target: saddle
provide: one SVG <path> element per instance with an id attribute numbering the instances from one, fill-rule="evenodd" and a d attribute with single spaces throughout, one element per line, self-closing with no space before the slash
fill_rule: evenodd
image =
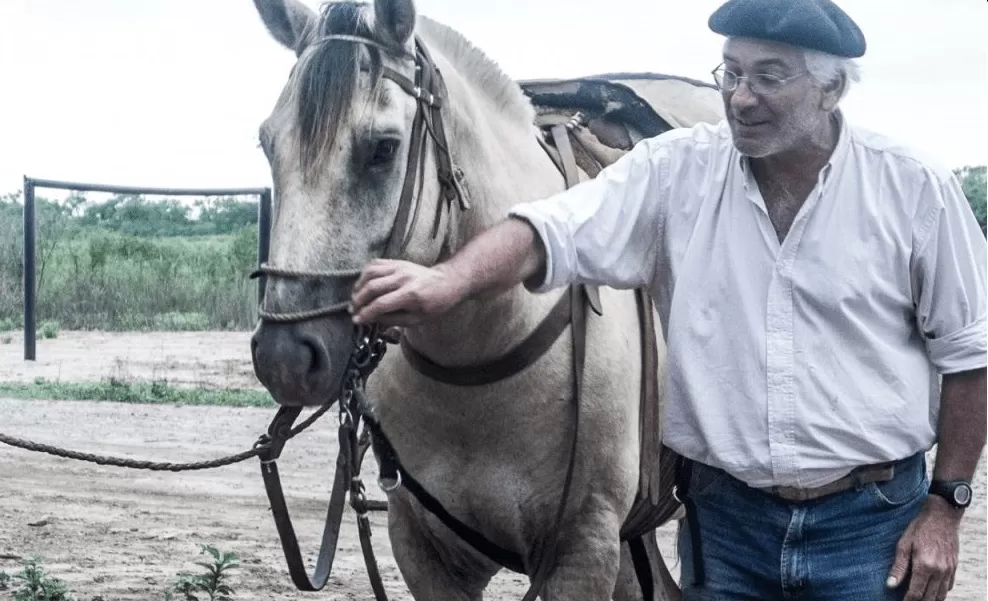
<path id="1" fill-rule="evenodd" d="M 699 122 L 716 123 L 723 115 L 721 95 L 715 86 L 687 78 L 658 74 L 618 73 L 571 79 L 522 80 L 519 84 L 536 109 L 536 124 L 542 133 L 542 145 L 571 186 L 583 179 L 595 177 L 600 171 L 619 159 L 641 141 L 676 128 L 689 127 Z M 646 289 L 637 289 L 642 355 L 642 385 L 639 409 L 640 471 L 638 496 L 621 529 L 622 540 L 633 540 L 675 518 L 682 509 L 672 493 L 678 456 L 661 445 L 661 406 L 659 392 L 659 357 L 655 329 L 654 307 Z M 596 290 L 588 287 L 587 294 L 595 313 L 603 311 Z"/>

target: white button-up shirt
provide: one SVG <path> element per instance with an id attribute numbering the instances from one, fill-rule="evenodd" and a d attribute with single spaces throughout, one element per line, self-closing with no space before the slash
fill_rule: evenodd
<path id="1" fill-rule="evenodd" d="M 647 287 L 656 303 L 668 349 L 663 436 L 665 445 L 686 457 L 723 469 L 752 486 L 818 486 L 839 478 L 856 466 L 898 459 L 931 448 L 937 437 L 940 375 L 986 366 L 986 241 L 953 174 L 880 135 L 849 126 L 842 117 L 838 145 L 780 245 L 756 182 L 733 143 L 727 123 L 675 130 L 643 142 L 593 180 L 551 198 L 518 205 L 510 212 L 534 225 L 547 250 L 547 278 L 532 289 L 541 292 L 576 281 L 623 288 Z"/>

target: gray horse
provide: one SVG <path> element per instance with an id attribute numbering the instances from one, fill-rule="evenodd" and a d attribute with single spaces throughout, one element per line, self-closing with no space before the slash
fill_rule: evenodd
<path id="1" fill-rule="evenodd" d="M 345 2 L 327 4 L 319 16 L 295 0 L 254 0 L 272 37 L 295 53 L 298 59 L 277 103 L 259 130 L 276 191 L 264 309 L 268 315 L 299 315 L 297 320 L 261 319 L 251 342 L 257 376 L 281 405 L 319 405 L 339 394 L 353 345 L 353 326 L 345 307 L 355 272 L 394 247 L 400 258 L 429 265 L 444 259 L 472 236 L 503 218 L 512 203 L 552 195 L 563 188 L 560 172 L 540 144 L 534 109 L 522 89 L 459 33 L 417 14 L 411 0 L 377 0 L 372 6 Z M 586 354 L 578 437 L 570 496 L 559 532 L 551 532 L 570 458 L 573 390 L 573 329 L 567 329 L 544 354 L 519 373 L 482 386 L 458 386 L 427 377 L 400 352 L 388 353 L 366 386 L 371 409 L 407 471 L 453 515 L 491 542 L 520 556 L 525 572 L 532 575 L 546 541 L 555 540 L 555 561 L 539 592 L 542 599 L 592 600 L 641 598 L 628 553 L 618 536 L 640 489 L 640 390 L 642 365 L 638 308 L 633 291 L 600 289 L 601 315 L 589 315 L 586 328 Z M 477 600 L 500 565 L 468 544 L 400 486 L 388 494 L 389 533 L 396 562 L 415 599 Z M 565 291 L 537 296 L 520 287 L 502 295 L 463 304 L 438 320 L 402 331 L 404 343 L 431 364 L 446 368 L 485 364 L 509 353 L 545 319 Z M 435 143 L 424 144 L 417 165 L 408 165 L 415 121 L 429 91 L 411 86 L 421 74 L 418 41 L 442 75 L 446 94 L 438 109 L 443 131 L 426 133 L 449 143 L 446 156 Z M 659 554 L 653 532 L 646 536 L 658 599 L 679 597 Z M 414 201 L 414 209 L 402 219 L 401 199 Z M 661 332 L 656 324 L 660 365 L 664 355 Z M 407 194 L 408 180 L 416 184 L 414 194 Z"/>

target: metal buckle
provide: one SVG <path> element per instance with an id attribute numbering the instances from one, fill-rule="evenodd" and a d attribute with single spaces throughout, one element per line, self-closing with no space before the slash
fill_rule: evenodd
<path id="1" fill-rule="evenodd" d="M 393 493 L 399 489 L 402 485 L 402 479 L 401 470 L 396 471 L 397 476 L 395 480 L 393 485 L 387 485 L 384 480 L 379 475 L 378 480 L 378 484 L 381 489 L 387 494 Z"/>

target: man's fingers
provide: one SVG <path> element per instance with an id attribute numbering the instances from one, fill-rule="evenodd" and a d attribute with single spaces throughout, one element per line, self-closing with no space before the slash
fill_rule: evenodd
<path id="1" fill-rule="evenodd" d="M 909 587 L 906 595 L 903 601 L 925 601 L 928 599 L 935 601 L 932 597 L 927 597 L 927 590 L 930 583 L 930 572 L 924 567 L 914 563 L 910 579 Z"/>
<path id="2" fill-rule="evenodd" d="M 351 300 L 353 308 L 358 309 L 374 299 L 399 288 L 401 284 L 400 274 L 393 272 L 379 276 L 367 280 L 364 285 L 359 288 L 355 288 Z"/>
<path id="3" fill-rule="evenodd" d="M 941 601 L 945 598 L 945 593 L 941 594 L 942 587 L 944 579 L 935 573 L 932 573 L 927 582 L 925 593 L 921 598 L 924 601 Z"/>
<path id="4" fill-rule="evenodd" d="M 943 601 L 947 596 L 952 587 L 952 576 L 944 577 L 940 580 L 940 584 L 937 596 L 935 597 L 936 601 Z"/>
<path id="5" fill-rule="evenodd" d="M 911 553 L 911 543 L 907 533 L 899 542 L 896 548 L 896 553 L 894 562 L 889 572 L 886 584 L 888 588 L 897 588 L 903 581 L 908 570 Z"/>
<path id="6" fill-rule="evenodd" d="M 358 306 L 353 315 L 353 323 L 387 323 L 380 318 L 387 313 L 393 320 L 395 314 L 401 312 L 411 313 L 414 308 L 408 305 L 411 298 L 405 291 L 398 289 L 377 297 L 364 306 Z M 389 323 L 386 325 L 409 325 L 404 323 Z"/>
<path id="7" fill-rule="evenodd" d="M 364 268 L 354 285 L 354 291 L 360 290 L 369 280 L 380 277 L 392 274 L 396 271 L 398 265 L 394 261 L 379 259 L 374 259 Z"/>

